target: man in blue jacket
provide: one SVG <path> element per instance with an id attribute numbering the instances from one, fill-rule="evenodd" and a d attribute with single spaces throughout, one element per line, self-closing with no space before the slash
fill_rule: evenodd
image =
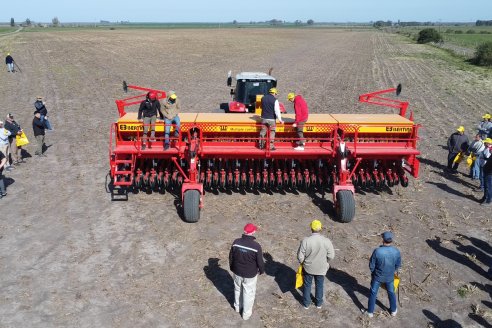
<path id="1" fill-rule="evenodd" d="M 373 317 L 378 290 L 381 284 L 385 284 L 387 291 L 390 304 L 390 308 L 391 316 L 396 316 L 397 310 L 396 297 L 394 287 L 394 276 L 401 266 L 401 258 L 400 251 L 395 247 L 391 245 L 393 241 L 393 234 L 389 231 L 382 233 L 383 245 L 374 250 L 370 259 L 369 266 L 372 274 L 370 294 L 367 313 L 368 317 Z"/>
<path id="2" fill-rule="evenodd" d="M 230 269 L 233 273 L 235 299 L 234 304 L 235 311 L 239 313 L 243 309 L 242 316 L 244 320 L 248 320 L 252 314 L 252 310 L 254 302 L 256 290 L 257 276 L 264 273 L 264 263 L 262 249 L 259 243 L 255 241 L 254 234 L 258 228 L 253 224 L 249 223 L 244 226 L 244 234 L 239 238 L 234 241 L 230 250 L 229 257 Z"/>

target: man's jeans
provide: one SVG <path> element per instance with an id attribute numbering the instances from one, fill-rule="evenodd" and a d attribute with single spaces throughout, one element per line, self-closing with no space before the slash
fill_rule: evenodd
<path id="1" fill-rule="evenodd" d="M 250 278 L 244 278 L 235 274 L 233 275 L 234 283 L 234 307 L 237 313 L 242 307 L 243 311 L 242 317 L 246 320 L 251 316 L 255 297 L 256 290 L 257 276 Z"/>
<path id="2" fill-rule="evenodd" d="M 165 145 L 169 145 L 169 137 L 171 126 L 171 124 L 175 124 L 174 137 L 178 138 L 177 137 L 179 136 L 180 124 L 180 119 L 178 115 L 177 114 L 174 118 L 170 119 L 165 118 L 164 120 L 165 124 Z"/>
<path id="3" fill-rule="evenodd" d="M 311 289 L 313 278 L 314 276 L 315 286 L 315 296 L 316 306 L 321 306 L 323 303 L 323 293 L 324 275 L 312 275 L 307 273 L 303 270 L 303 305 L 308 308 L 311 303 Z"/>
<path id="4" fill-rule="evenodd" d="M 35 136 L 35 137 L 37 144 L 37 146 L 35 152 L 36 155 L 41 155 L 43 152 L 43 147 L 44 143 L 45 135 L 39 135 Z"/>
<path id="5" fill-rule="evenodd" d="M 374 313 L 377 295 L 380 285 L 384 283 L 380 282 L 373 278 L 372 278 L 371 282 L 370 295 L 368 303 L 368 313 Z M 390 280 L 392 281 L 383 282 L 385 283 L 390 304 L 390 312 L 394 312 L 397 310 L 396 297 L 394 289 L 394 279 Z"/>
<path id="6" fill-rule="evenodd" d="M 274 147 L 274 142 L 276 131 L 276 120 L 274 119 L 262 119 L 262 125 L 263 125 L 260 132 L 260 148 L 264 148 L 264 147 L 266 143 L 265 138 L 267 134 L 267 129 L 271 130 L 270 131 L 270 141 L 269 139 L 270 144 L 270 148 Z"/>
<path id="7" fill-rule="evenodd" d="M 151 138 L 151 142 L 153 142 L 155 138 L 155 131 L 156 115 L 149 117 L 143 117 L 143 125 L 144 123 L 143 129 L 142 144 L 145 145 L 147 140 L 147 135 L 150 128 L 151 133 L 150 140 Z"/>
<path id="8" fill-rule="evenodd" d="M 491 174 L 484 176 L 485 187 L 484 191 L 485 203 L 491 203 L 492 201 L 492 174 Z"/>
<path id="9" fill-rule="evenodd" d="M 50 122 L 46 116 L 42 115 L 41 116 L 41 121 L 44 125 L 46 129 L 52 131 L 50 130 L 54 130 L 53 129 Z"/>
<path id="10" fill-rule="evenodd" d="M 13 63 L 9 63 L 7 64 L 8 72 L 13 72 L 14 70 L 14 65 Z"/>

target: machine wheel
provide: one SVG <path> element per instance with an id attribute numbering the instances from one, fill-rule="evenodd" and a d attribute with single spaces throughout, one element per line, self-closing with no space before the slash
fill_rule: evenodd
<path id="1" fill-rule="evenodd" d="M 188 190 L 184 193 L 183 206 L 184 216 L 184 220 L 189 223 L 194 223 L 199 221 L 200 215 L 199 200 L 200 202 L 200 192 L 197 190 Z"/>
<path id="2" fill-rule="evenodd" d="M 337 217 L 341 222 L 346 223 L 351 222 L 355 215 L 355 201 L 354 196 L 351 191 L 347 190 L 341 190 L 337 192 L 337 207 L 336 209 L 337 213 Z"/>

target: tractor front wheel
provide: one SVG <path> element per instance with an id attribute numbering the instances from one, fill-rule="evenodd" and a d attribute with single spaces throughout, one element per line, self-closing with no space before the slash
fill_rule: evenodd
<path id="1" fill-rule="evenodd" d="M 200 215 L 200 210 L 199 206 L 200 198 L 200 192 L 197 190 L 187 190 L 184 194 L 183 202 L 184 220 L 189 223 L 195 223 L 199 221 Z"/>
<path id="2" fill-rule="evenodd" d="M 337 201 L 336 212 L 338 220 L 344 223 L 347 223 L 352 221 L 355 215 L 355 201 L 353 193 L 349 190 L 339 190 L 336 195 Z"/>

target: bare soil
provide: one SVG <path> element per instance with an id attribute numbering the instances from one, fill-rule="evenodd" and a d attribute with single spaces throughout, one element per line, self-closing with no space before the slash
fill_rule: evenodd
<path id="1" fill-rule="evenodd" d="M 0 118 L 12 111 L 32 143 L 26 147 L 27 162 L 7 174 L 8 196 L 0 200 L 0 327 L 410 327 L 491 327 L 492 285 L 486 273 L 492 259 L 491 228 L 492 212 L 476 203 L 481 195 L 471 189 L 478 184 L 470 180 L 463 164 L 455 177 L 444 173 L 447 137 L 461 124 L 471 136 L 483 112 L 492 112 L 492 73 L 480 69 L 460 70 L 441 59 L 439 48 L 413 44 L 398 36 L 371 31 L 312 29 L 118 30 L 96 31 L 26 32 L 0 37 L 0 51 L 10 51 L 23 73 L 0 72 Z M 131 194 L 127 202 L 111 202 L 107 191 L 109 125 L 118 117 L 114 100 L 122 98 L 121 81 L 178 92 L 185 112 L 214 112 L 230 95 L 225 83 L 227 71 L 267 71 L 272 66 L 283 99 L 291 89 L 304 95 L 312 113 L 387 112 L 391 110 L 357 104 L 357 95 L 403 84 L 402 98 L 407 99 L 421 127 L 421 178 L 411 179 L 409 187 L 357 194 L 356 220 L 346 225 L 335 221 L 331 209 L 331 195 L 283 194 L 207 194 L 199 223 L 184 223 L 176 212 L 180 202 L 171 194 Z M 325 283 L 325 307 L 303 310 L 292 287 L 298 244 L 308 233 L 311 219 L 321 219 L 337 251 Z M 233 290 L 227 257 L 230 245 L 248 221 L 260 225 L 257 237 L 268 256 L 266 274 L 259 278 L 253 317 L 245 323 L 231 306 Z M 389 317 L 387 296 L 380 291 L 381 304 L 372 320 L 361 315 L 360 308 L 366 307 L 370 280 L 368 260 L 373 249 L 380 244 L 380 232 L 390 229 L 395 233 L 395 244 L 402 252 L 403 264 L 398 317 Z M 34 140 L 31 125 L 35 96 L 44 95 L 55 131 L 47 134 L 47 158 L 34 158 Z"/>

